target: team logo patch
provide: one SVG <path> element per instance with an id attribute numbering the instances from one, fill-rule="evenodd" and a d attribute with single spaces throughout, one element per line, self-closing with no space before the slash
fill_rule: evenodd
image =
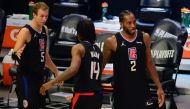
<path id="1" fill-rule="evenodd" d="M 45 46 L 44 41 L 44 39 L 39 39 L 40 50 L 44 50 Z"/>
<path id="2" fill-rule="evenodd" d="M 137 60 L 137 52 L 136 47 L 131 47 L 133 48 L 128 48 L 128 54 L 129 60 Z"/>
<path id="3" fill-rule="evenodd" d="M 28 102 L 25 98 L 23 101 L 23 107 L 26 108 L 28 107 Z"/>

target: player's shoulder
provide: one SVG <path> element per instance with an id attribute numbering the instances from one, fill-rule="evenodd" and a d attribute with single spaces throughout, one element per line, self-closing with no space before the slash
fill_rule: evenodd
<path id="1" fill-rule="evenodd" d="M 149 33 L 142 31 L 141 32 L 144 38 L 145 37 L 150 37 Z"/>
<path id="2" fill-rule="evenodd" d="M 79 43 L 75 45 L 73 45 L 72 50 L 72 52 L 75 54 L 79 54 L 82 58 L 84 56 L 85 52 L 85 46 L 84 48 L 83 44 Z"/>
<path id="3" fill-rule="evenodd" d="M 29 28 L 25 27 L 21 28 L 19 31 L 19 33 L 24 34 L 29 34 L 30 32 Z"/>
<path id="4" fill-rule="evenodd" d="M 46 29 L 44 30 L 48 30 L 48 27 L 45 25 L 42 26 Z"/>
<path id="5" fill-rule="evenodd" d="M 48 27 L 45 25 L 42 26 L 45 28 L 46 34 L 49 34 L 48 33 Z M 47 35 L 47 36 L 48 36 L 49 35 Z"/>
<path id="6" fill-rule="evenodd" d="M 81 43 L 79 43 L 75 45 L 74 44 L 72 48 L 76 50 L 82 51 L 86 49 L 85 48 L 83 44 Z"/>
<path id="7" fill-rule="evenodd" d="M 115 43 L 116 39 L 116 37 L 117 36 L 113 35 L 109 37 L 105 40 L 105 44 L 106 43 L 110 44 Z"/>
<path id="8" fill-rule="evenodd" d="M 143 37 L 143 41 L 144 39 L 145 44 L 150 43 L 151 39 L 149 34 L 143 31 L 142 30 Z"/>

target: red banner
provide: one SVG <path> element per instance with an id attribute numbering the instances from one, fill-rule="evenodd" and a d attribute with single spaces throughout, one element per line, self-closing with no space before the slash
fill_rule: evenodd
<path id="1" fill-rule="evenodd" d="M 187 40 L 184 46 L 182 58 L 187 59 L 187 58 L 190 59 L 190 36 L 188 36 Z"/>

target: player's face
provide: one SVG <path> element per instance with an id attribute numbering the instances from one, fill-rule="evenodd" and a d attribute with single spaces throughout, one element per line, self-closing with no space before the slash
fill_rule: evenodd
<path id="1" fill-rule="evenodd" d="M 124 16 L 124 19 L 122 23 L 121 21 L 121 25 L 123 29 L 123 32 L 124 30 L 127 34 L 131 35 L 134 35 L 136 31 L 136 20 L 134 15 L 132 14 Z"/>
<path id="2" fill-rule="evenodd" d="M 34 14 L 34 18 L 38 25 L 39 24 L 41 26 L 43 26 L 46 22 L 48 18 L 49 10 L 45 10 L 39 9 L 37 13 L 38 14 Z"/>

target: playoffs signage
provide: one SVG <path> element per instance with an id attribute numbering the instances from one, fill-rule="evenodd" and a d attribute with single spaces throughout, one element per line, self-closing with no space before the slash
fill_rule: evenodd
<path id="1" fill-rule="evenodd" d="M 187 39 L 188 34 L 187 33 L 187 29 L 181 26 L 181 24 L 173 20 L 169 19 L 164 19 L 160 21 L 156 24 L 156 25 L 151 36 L 152 43 L 151 48 L 151 53 L 155 64 L 172 65 L 179 65 L 182 57 L 183 52 L 186 49 L 188 50 L 188 47 L 190 46 L 186 46 L 187 45 L 187 42 L 183 51 L 183 49 L 185 43 Z"/>

